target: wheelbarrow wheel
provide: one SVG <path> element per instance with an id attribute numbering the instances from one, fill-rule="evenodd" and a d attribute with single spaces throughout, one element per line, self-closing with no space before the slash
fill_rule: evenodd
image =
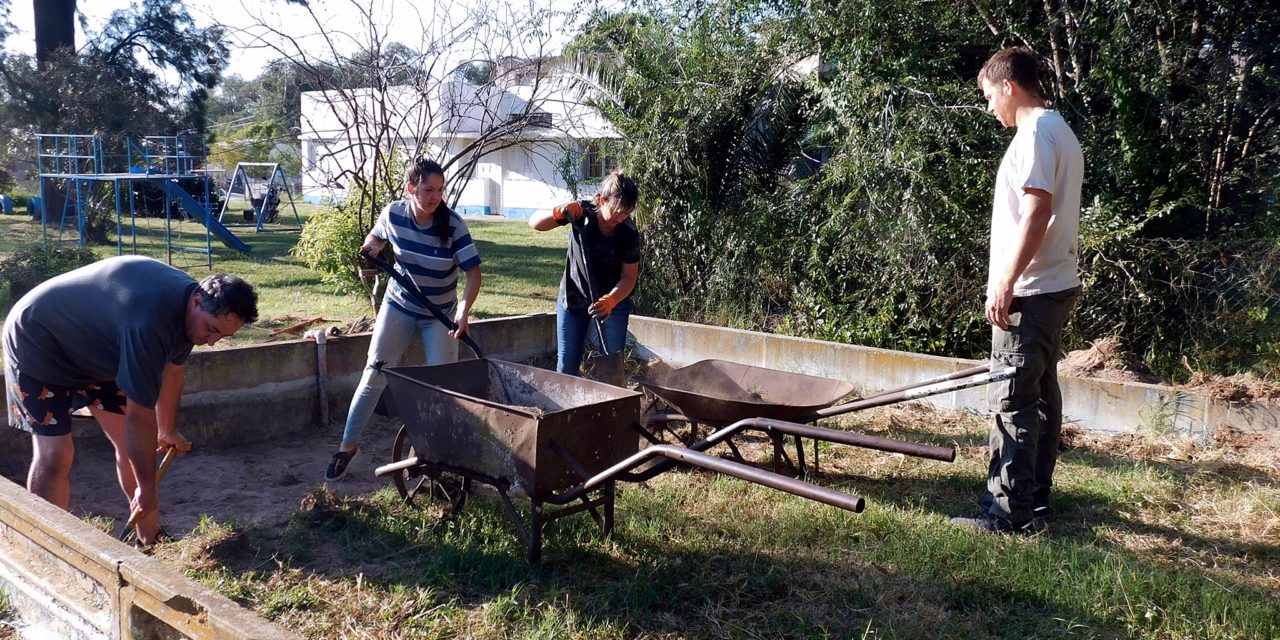
<path id="1" fill-rule="evenodd" d="M 471 479 L 455 476 L 423 464 L 396 472 L 392 476 L 392 480 L 403 500 L 410 505 L 421 509 L 422 505 L 416 502 L 417 496 L 427 493 L 429 497 L 439 496 L 449 503 L 451 517 L 460 512 L 471 489 Z M 407 426 L 401 426 L 393 443 L 392 462 L 398 462 L 418 455 L 409 441 Z"/>
<path id="2" fill-rule="evenodd" d="M 414 501 L 417 495 L 424 489 L 429 489 L 430 478 L 423 474 L 421 467 L 412 467 L 397 472 L 392 475 L 392 480 L 403 500 L 409 505 L 418 506 Z M 407 427 L 401 426 L 393 443 L 392 462 L 398 462 L 412 457 L 416 455 L 414 448 L 409 444 Z"/>

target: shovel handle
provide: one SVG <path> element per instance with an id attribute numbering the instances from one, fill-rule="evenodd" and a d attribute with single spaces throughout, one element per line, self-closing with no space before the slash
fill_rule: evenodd
<path id="1" fill-rule="evenodd" d="M 584 231 L 580 230 L 578 226 L 573 224 L 570 232 L 578 246 L 578 252 L 581 258 L 583 273 L 586 280 L 588 304 L 592 304 L 597 301 L 593 287 L 589 256 L 586 252 L 584 242 L 581 235 Z M 603 355 L 611 355 L 605 335 L 603 319 L 591 316 L 599 338 Z"/>
<path id="2" fill-rule="evenodd" d="M 157 486 L 162 479 L 173 460 L 177 456 L 176 447 L 170 446 L 166 451 L 165 455 L 157 469 L 155 481 Z M 131 512 L 130 517 L 127 522 L 124 529 L 126 531 L 135 527 L 140 512 Z"/>
<path id="3" fill-rule="evenodd" d="M 421 306 L 426 309 L 439 321 L 451 331 L 457 331 L 458 325 L 424 295 L 411 278 L 397 271 L 386 261 L 366 250 L 361 250 L 360 255 L 388 274 L 388 276 L 394 280 Z M 480 347 L 472 338 L 469 333 L 462 333 L 461 339 L 473 352 L 477 359 L 483 358 Z"/>

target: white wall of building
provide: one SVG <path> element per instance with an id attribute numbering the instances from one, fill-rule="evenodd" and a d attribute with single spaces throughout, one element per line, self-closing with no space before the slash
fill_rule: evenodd
<path id="1" fill-rule="evenodd" d="M 487 154 L 478 161 L 471 177 L 447 176 L 460 213 L 526 217 L 574 198 L 560 170 L 581 140 L 616 138 L 616 134 L 598 112 L 584 104 L 580 93 L 565 84 L 545 79 L 540 87 L 519 86 L 498 90 L 446 82 L 439 87 L 439 97 L 428 104 L 422 93 L 410 87 L 394 87 L 384 96 L 369 93 L 307 92 L 302 95 L 302 197 L 309 202 L 333 202 L 345 198 L 350 180 L 342 174 L 373 155 L 375 141 L 362 140 L 352 122 L 395 121 L 397 129 L 384 135 L 386 142 L 405 149 L 415 149 L 421 140 L 433 156 L 445 161 L 458 155 L 477 133 L 502 121 L 511 114 L 523 114 L 531 109 L 551 121 L 551 126 L 522 130 L 508 147 Z M 594 195 L 595 185 L 578 179 L 579 199 Z"/>

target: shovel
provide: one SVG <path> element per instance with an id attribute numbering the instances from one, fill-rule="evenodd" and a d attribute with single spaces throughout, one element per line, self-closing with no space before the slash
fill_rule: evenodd
<path id="1" fill-rule="evenodd" d="M 604 320 L 593 316 L 592 323 L 595 327 L 601 348 L 601 354 L 587 359 L 595 380 L 620 387 L 625 387 L 625 374 L 623 366 L 623 354 L 621 350 L 610 353 L 604 331 Z M 586 279 L 588 304 L 594 303 L 597 299 L 593 287 L 593 282 L 589 256 L 585 249 L 585 244 L 581 235 L 582 231 L 577 224 L 572 225 L 571 233 L 578 247 L 583 273 Z"/>

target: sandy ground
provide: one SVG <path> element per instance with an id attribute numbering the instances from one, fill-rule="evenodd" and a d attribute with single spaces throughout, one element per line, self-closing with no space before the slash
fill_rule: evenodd
<path id="1" fill-rule="evenodd" d="M 171 535 L 180 537 L 194 529 L 204 514 L 218 521 L 255 522 L 269 526 L 287 521 L 303 498 L 324 483 L 323 474 L 340 440 L 341 424 L 334 424 L 315 437 L 298 436 L 285 441 L 250 443 L 242 449 L 203 449 L 197 442 L 190 453 L 174 460 L 160 486 L 162 525 Z M 76 457 L 72 472 L 72 513 L 78 516 L 92 515 L 115 519 L 115 535 L 127 518 L 127 504 L 115 478 L 113 449 L 97 425 L 87 418 L 88 423 L 75 430 Z M 390 479 L 374 477 L 374 468 L 390 461 L 391 447 L 400 422 L 375 415 L 362 435 L 363 444 L 346 478 L 330 486 L 338 495 L 365 494 L 389 485 Z M 7 451 L 0 459 L 0 475 L 24 486 L 31 451 Z"/>

